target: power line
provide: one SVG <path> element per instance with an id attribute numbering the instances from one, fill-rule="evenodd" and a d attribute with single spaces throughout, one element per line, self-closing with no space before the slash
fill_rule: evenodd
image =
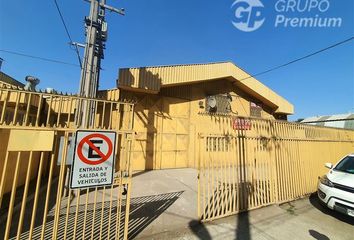
<path id="1" fill-rule="evenodd" d="M 24 57 L 28 57 L 29 58 L 41 60 L 45 61 L 50 62 L 61 64 L 73 66 L 78 67 L 80 67 L 80 65 L 72 63 L 70 63 L 58 60 L 52 59 L 36 56 L 26 54 L 13 51 L 6 50 L 2 49 L 0 49 L 0 52 L 4 52 L 7 53 Z"/>
<path id="2" fill-rule="evenodd" d="M 332 45 L 300 58 L 296 59 L 284 64 L 274 67 L 270 69 L 250 76 L 239 80 L 239 81 L 243 81 L 257 76 L 262 75 L 267 73 L 278 69 L 289 65 L 305 59 L 330 49 L 346 43 L 350 41 L 354 40 L 354 37 L 352 37 Z M 36 56 L 31 55 L 13 51 L 2 49 L 0 49 L 0 52 L 3 52 L 15 55 L 36 59 L 45 61 L 50 62 L 67 65 L 78 67 L 82 67 L 81 66 L 76 64 L 62 61 L 58 60 L 52 59 Z"/>
<path id="3" fill-rule="evenodd" d="M 69 32 L 68 28 L 66 24 L 63 16 L 60 9 L 58 4 L 57 1 L 58 0 L 54 0 L 55 5 L 61 19 L 61 21 L 65 29 L 67 35 L 70 41 L 70 44 L 73 44 L 73 41 Z M 77 44 L 75 44 L 75 51 L 77 55 L 80 66 L 82 69 L 82 64 L 81 59 L 78 48 Z"/>
<path id="4" fill-rule="evenodd" d="M 318 54 L 323 52 L 341 45 L 351 41 L 354 40 L 354 37 L 351 37 L 347 39 L 329 46 L 307 55 L 296 59 L 286 63 L 269 69 L 264 71 L 239 80 L 239 81 L 243 81 L 251 78 L 265 74 L 273 71 L 287 66 L 300 61 Z"/>

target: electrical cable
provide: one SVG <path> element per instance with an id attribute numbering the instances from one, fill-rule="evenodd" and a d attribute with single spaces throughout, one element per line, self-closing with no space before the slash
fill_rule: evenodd
<path id="1" fill-rule="evenodd" d="M 51 62 L 55 63 L 68 65 L 78 67 L 80 67 L 81 66 L 73 63 L 71 63 L 58 60 L 52 59 L 36 56 L 31 55 L 8 50 L 0 49 L 0 52 L 3 52 L 11 54 L 20 56 L 25 57 L 36 59 L 42 60 L 44 61 Z"/>
<path id="2" fill-rule="evenodd" d="M 57 1 L 58 0 L 54 0 L 55 5 L 61 19 L 61 21 L 65 29 L 67 35 L 70 41 L 70 44 L 74 44 L 75 46 L 75 51 L 77 55 L 80 66 L 81 69 L 82 67 L 82 63 L 78 48 L 78 46 L 73 42 L 67 26 L 65 22 L 64 18 L 62 14 L 58 4 Z"/>
<path id="3" fill-rule="evenodd" d="M 250 78 L 265 74 L 278 69 L 289 65 L 297 62 L 315 55 L 333 48 L 348 42 L 354 40 L 354 37 L 352 37 L 347 39 L 327 47 L 322 49 L 315 52 L 289 62 L 272 68 L 267 70 L 250 76 L 239 80 L 240 81 L 244 81 Z M 50 62 L 74 66 L 79 66 L 79 65 L 62 61 L 46 58 L 30 55 L 8 50 L 0 49 L 1 52 L 5 52 L 10 54 L 37 59 Z"/>
<path id="4" fill-rule="evenodd" d="M 264 71 L 250 76 L 239 80 L 239 81 L 243 81 L 251 78 L 265 74 L 273 71 L 287 66 L 300 61 L 318 54 L 346 43 L 350 41 L 354 40 L 354 37 L 350 37 L 350 38 L 344 40 L 317 51 L 302 57 L 296 59 L 288 62 L 284 64 L 282 64 Z"/>

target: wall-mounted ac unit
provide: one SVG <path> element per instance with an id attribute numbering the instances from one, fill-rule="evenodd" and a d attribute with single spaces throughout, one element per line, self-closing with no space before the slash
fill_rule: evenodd
<path id="1" fill-rule="evenodd" d="M 210 113 L 221 113 L 226 114 L 231 112 L 231 104 L 230 104 L 232 100 L 231 96 L 228 94 L 218 94 L 220 95 L 216 95 L 208 96 L 206 99 L 206 111 Z"/>

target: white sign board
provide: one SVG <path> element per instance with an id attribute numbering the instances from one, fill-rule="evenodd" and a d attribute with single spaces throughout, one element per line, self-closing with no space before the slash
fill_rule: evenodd
<path id="1" fill-rule="evenodd" d="M 76 133 L 72 167 L 71 168 L 71 178 L 70 187 L 71 189 L 103 186 L 113 184 L 115 160 L 116 133 L 107 131 L 80 131 L 79 129 Z"/>

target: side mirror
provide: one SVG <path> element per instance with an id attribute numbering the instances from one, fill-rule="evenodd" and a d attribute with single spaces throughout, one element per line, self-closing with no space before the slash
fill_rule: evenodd
<path id="1" fill-rule="evenodd" d="M 326 163 L 325 166 L 326 168 L 331 169 L 333 168 L 333 164 L 331 163 Z"/>

